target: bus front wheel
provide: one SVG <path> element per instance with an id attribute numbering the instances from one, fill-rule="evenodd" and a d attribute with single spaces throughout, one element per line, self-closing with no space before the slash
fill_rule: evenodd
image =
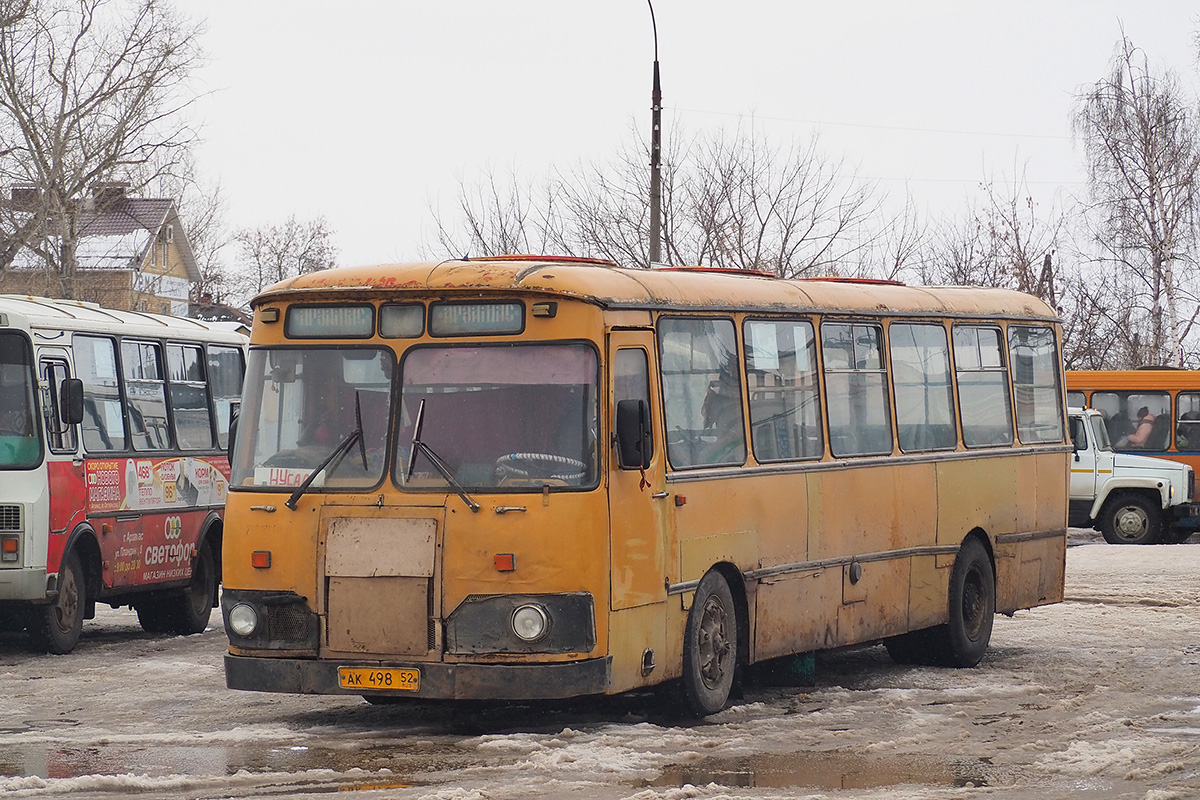
<path id="1" fill-rule="evenodd" d="M 736 614 L 732 594 L 726 580 L 719 572 L 710 571 L 704 577 L 697 588 L 687 620 L 683 653 L 683 684 L 685 699 L 690 710 L 698 716 L 705 716 L 721 710 L 727 704 L 733 685 L 736 667 L 738 634 Z"/>
<path id="2" fill-rule="evenodd" d="M 80 636 L 86 607 L 86 587 L 79 557 L 76 551 L 72 550 L 64 556 L 58 575 L 57 586 L 58 592 L 54 601 L 48 605 L 34 608 L 28 627 L 31 648 L 41 652 L 56 654 L 65 654 L 73 650 Z"/>

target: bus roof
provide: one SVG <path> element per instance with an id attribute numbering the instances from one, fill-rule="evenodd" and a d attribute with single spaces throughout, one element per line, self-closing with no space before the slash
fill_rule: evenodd
<path id="1" fill-rule="evenodd" d="M 404 290 L 446 295 L 484 291 L 527 293 L 574 298 L 604 307 L 669 310 L 730 310 L 786 313 L 800 311 L 830 311 L 855 313 L 982 316 L 1057 319 L 1057 313 L 1043 301 L 1031 295 L 1005 289 L 951 286 L 947 287 L 909 286 L 877 281 L 827 280 L 783 280 L 752 271 L 740 274 L 702 268 L 628 269 L 600 260 L 521 256 L 509 258 L 495 258 L 341 268 L 309 273 L 274 284 L 252 300 L 252 306 L 311 298 L 331 292 L 358 291 L 365 295 L 393 293 Z"/>
<path id="2" fill-rule="evenodd" d="M 44 329 L 112 333 L 220 341 L 240 344 L 247 341 L 244 333 L 237 331 L 226 323 L 222 323 L 143 312 L 135 312 L 106 308 L 91 302 L 22 295 L 0 294 L 0 311 L 20 316 L 33 329 Z"/>

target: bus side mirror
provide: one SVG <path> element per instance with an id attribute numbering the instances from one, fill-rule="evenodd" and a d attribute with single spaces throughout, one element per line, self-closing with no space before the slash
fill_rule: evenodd
<path id="1" fill-rule="evenodd" d="M 67 378 L 60 385 L 59 408 L 61 420 L 66 425 L 80 424 L 84 417 L 83 381 L 77 378 Z"/>
<path id="2" fill-rule="evenodd" d="M 648 404 L 643 400 L 630 399 L 618 401 L 616 420 L 616 438 L 618 462 L 621 469 L 646 469 L 650 464 L 652 443 Z"/>
<path id="3" fill-rule="evenodd" d="M 234 401 L 230 403 L 230 420 L 227 447 L 227 455 L 230 465 L 232 465 L 237 430 L 240 413 L 240 401 Z"/>

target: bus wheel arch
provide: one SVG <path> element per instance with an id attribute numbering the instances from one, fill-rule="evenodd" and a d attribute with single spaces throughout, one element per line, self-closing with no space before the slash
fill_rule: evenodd
<path id="1" fill-rule="evenodd" d="M 744 587 L 740 575 L 732 565 L 716 565 L 705 574 L 697 587 L 685 626 L 682 659 L 682 685 L 685 704 L 692 713 L 699 717 L 706 716 L 724 708 L 733 693 L 738 676 L 746 662 L 748 637 L 747 612 Z"/>

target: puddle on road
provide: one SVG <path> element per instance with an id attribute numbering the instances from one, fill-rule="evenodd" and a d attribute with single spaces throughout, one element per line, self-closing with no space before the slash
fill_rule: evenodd
<path id="1" fill-rule="evenodd" d="M 39 777 L 49 779 L 66 779 L 92 775 L 117 776 L 130 774 L 154 778 L 178 775 L 205 777 L 223 777 L 242 771 L 252 774 L 273 773 L 293 774 L 309 770 L 330 770 L 338 774 L 360 769 L 370 774 L 323 781 L 337 784 L 338 789 L 380 788 L 381 770 L 389 786 L 421 784 L 408 776 L 447 767 L 446 759 L 433 754 L 399 753 L 395 746 L 356 747 L 344 749 L 297 747 L 257 748 L 243 744 L 230 746 L 153 744 L 130 745 L 111 744 L 80 747 L 47 747 L 43 745 L 6 745 L 0 753 L 0 777 Z"/>
<path id="2" fill-rule="evenodd" d="M 766 788 L 867 789 L 906 784 L 986 787 L 995 784 L 995 768 L 983 761 L 971 760 L 944 762 L 916 757 L 908 759 L 881 758 L 841 753 L 802 753 L 762 755 L 730 759 L 712 758 L 692 764 L 667 767 L 659 778 L 641 783 L 642 787 L 660 787 L 705 786 L 711 783 L 730 788 Z"/>

